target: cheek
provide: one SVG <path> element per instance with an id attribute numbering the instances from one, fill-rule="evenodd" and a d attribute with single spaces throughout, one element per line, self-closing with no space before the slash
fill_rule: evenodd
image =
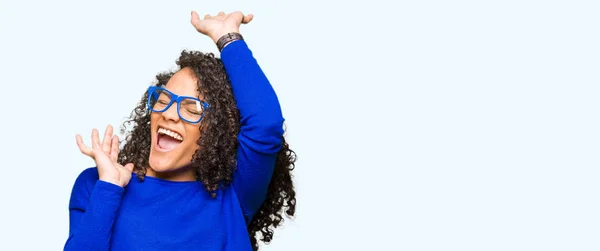
<path id="1" fill-rule="evenodd" d="M 190 159 L 199 147 L 197 143 L 200 136 L 199 126 L 187 125 L 189 126 L 186 126 L 186 146 L 185 154 L 190 156 Z"/>
<path id="2" fill-rule="evenodd" d="M 183 159 L 187 160 L 185 161 L 190 161 L 192 160 L 195 153 L 199 148 L 199 147 L 195 142 L 189 146 L 187 146 L 183 156 L 184 156 Z"/>
<path id="3" fill-rule="evenodd" d="M 151 113 L 150 118 L 151 129 L 152 127 L 153 129 L 159 119 L 161 115 L 158 113 Z"/>
<path id="4" fill-rule="evenodd" d="M 185 126 L 185 131 L 187 139 L 188 140 L 191 142 L 197 142 L 200 136 L 200 129 L 199 125 L 195 125 L 187 124 Z"/>
<path id="5" fill-rule="evenodd" d="M 154 132 L 156 131 L 156 127 L 155 129 L 158 119 L 159 121 L 160 115 L 161 114 L 156 113 L 152 113 L 151 116 L 150 120 L 151 132 L 150 131 L 151 140 L 155 140 L 154 139 L 156 136 Z"/>

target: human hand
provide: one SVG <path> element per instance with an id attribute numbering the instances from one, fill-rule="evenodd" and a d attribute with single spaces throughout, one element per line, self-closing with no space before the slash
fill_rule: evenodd
<path id="1" fill-rule="evenodd" d="M 198 13 L 192 10 L 191 17 L 191 23 L 197 31 L 201 33 L 210 37 L 215 43 L 224 35 L 228 33 L 233 32 L 239 33 L 239 28 L 241 24 L 247 24 L 252 20 L 254 16 L 252 14 L 246 15 L 239 11 L 234 12 L 226 14 L 223 12 L 219 12 L 217 16 L 212 16 L 208 14 L 204 16 L 204 19 L 200 19 Z"/>
<path id="2" fill-rule="evenodd" d="M 82 153 L 94 159 L 98 169 L 99 179 L 119 186 L 124 187 L 129 183 L 132 175 L 134 165 L 130 163 L 123 166 L 117 162 L 119 150 L 119 139 L 115 134 L 113 137 L 113 129 L 109 124 L 106 129 L 102 143 L 100 143 L 98 129 L 92 129 L 92 147 L 87 147 L 83 142 L 81 135 L 77 134 L 76 137 L 76 141 L 79 148 Z"/>

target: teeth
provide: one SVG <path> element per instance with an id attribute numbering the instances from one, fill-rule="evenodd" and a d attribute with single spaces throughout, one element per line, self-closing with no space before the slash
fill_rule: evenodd
<path id="1" fill-rule="evenodd" d="M 177 133 L 167 129 L 163 128 L 159 128 L 158 133 L 167 135 L 181 141 L 183 141 L 183 140 L 182 136 Z"/>

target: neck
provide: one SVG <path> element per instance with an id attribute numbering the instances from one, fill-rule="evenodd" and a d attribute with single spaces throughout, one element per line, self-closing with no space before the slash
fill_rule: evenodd
<path id="1" fill-rule="evenodd" d="M 177 170 L 162 172 L 157 172 L 150 167 L 146 168 L 147 171 L 146 176 L 148 176 L 165 180 L 172 181 L 196 181 L 196 177 L 195 170 L 189 167 L 191 166 L 186 166 L 186 167 L 175 169 Z"/>

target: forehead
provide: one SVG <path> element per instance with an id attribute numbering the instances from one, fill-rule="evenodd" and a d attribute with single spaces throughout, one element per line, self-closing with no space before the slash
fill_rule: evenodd
<path id="1" fill-rule="evenodd" d="M 170 91 L 178 95 L 183 96 L 187 96 L 198 97 L 199 95 L 198 90 L 197 79 L 194 74 L 192 70 L 188 68 L 184 68 L 175 73 L 168 81 L 165 87 Z"/>

